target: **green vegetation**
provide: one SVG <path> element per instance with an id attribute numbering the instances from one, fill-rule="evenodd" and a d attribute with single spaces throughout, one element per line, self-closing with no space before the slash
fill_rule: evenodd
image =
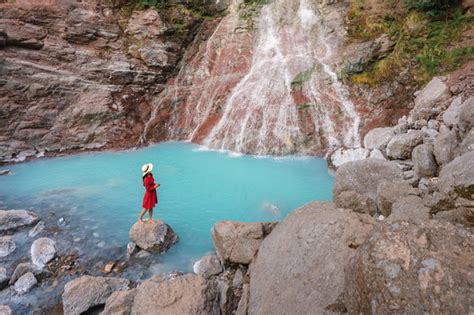
<path id="1" fill-rule="evenodd" d="M 462 33 L 473 26 L 474 18 L 464 13 L 457 1 L 439 0 L 405 0 L 403 4 L 389 0 L 377 0 L 379 7 L 373 8 L 375 12 L 368 11 L 366 0 L 357 0 L 352 3 L 348 15 L 349 36 L 354 40 L 368 40 L 376 38 L 383 34 L 388 34 L 390 38 L 395 44 L 393 50 L 382 59 L 367 65 L 349 65 L 340 76 L 345 79 L 350 79 L 353 83 L 360 84 L 376 85 L 395 76 L 402 71 L 408 71 L 415 81 L 422 84 L 428 81 L 434 76 L 455 69 L 468 60 L 473 60 L 474 50 L 471 46 L 462 45 Z"/>
<path id="2" fill-rule="evenodd" d="M 316 107 L 318 105 L 311 103 L 304 103 L 302 104 L 298 104 L 297 107 L 298 110 L 305 110 L 307 109 Z"/>
<path id="3" fill-rule="evenodd" d="M 298 90 L 302 88 L 303 84 L 309 80 L 316 69 L 316 65 L 313 65 L 312 67 L 296 75 L 294 79 L 292 80 L 291 84 L 291 88 L 293 91 Z"/>

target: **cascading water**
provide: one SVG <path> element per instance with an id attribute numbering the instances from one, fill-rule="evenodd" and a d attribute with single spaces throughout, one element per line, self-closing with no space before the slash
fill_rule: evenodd
<path id="1" fill-rule="evenodd" d="M 299 153 L 322 154 L 337 146 L 360 147 L 359 130 L 359 118 L 349 97 L 348 90 L 338 79 L 331 65 L 337 50 L 337 39 L 331 38 L 318 4 L 307 0 L 278 0 L 263 6 L 255 22 L 256 30 L 241 31 L 242 22 L 241 8 L 235 5 L 228 15 L 222 20 L 208 40 L 200 45 L 197 53 L 184 59 L 183 65 L 178 76 L 157 99 L 151 121 L 156 125 L 164 108 L 170 104 L 175 104 L 167 121 L 167 138 L 191 140 L 215 149 L 226 149 L 245 153 L 262 154 L 282 154 Z M 149 123 L 144 134 L 149 134 Z"/>

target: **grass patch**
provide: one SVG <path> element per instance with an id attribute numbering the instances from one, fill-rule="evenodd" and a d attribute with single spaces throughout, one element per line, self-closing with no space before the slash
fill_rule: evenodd
<path id="1" fill-rule="evenodd" d="M 291 88 L 293 91 L 298 90 L 300 90 L 305 82 L 309 81 L 312 75 L 315 71 L 316 69 L 316 65 L 313 65 L 312 67 L 296 75 L 294 79 L 292 80 L 291 84 Z"/>
<path id="2" fill-rule="evenodd" d="M 298 110 L 304 110 L 312 108 L 315 108 L 316 106 L 316 104 L 310 103 L 305 103 L 301 104 L 298 104 L 297 107 Z"/>

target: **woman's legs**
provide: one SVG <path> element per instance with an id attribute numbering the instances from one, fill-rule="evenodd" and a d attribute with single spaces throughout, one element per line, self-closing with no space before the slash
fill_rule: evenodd
<path id="1" fill-rule="evenodd" d="M 148 210 L 148 209 L 143 208 L 140 215 L 138 220 L 140 223 L 144 223 L 143 218 L 143 217 Z"/>
<path id="2" fill-rule="evenodd" d="M 149 218 L 148 222 L 151 223 L 153 222 L 152 215 L 153 217 L 153 208 L 150 209 L 148 209 L 149 217 Z"/>

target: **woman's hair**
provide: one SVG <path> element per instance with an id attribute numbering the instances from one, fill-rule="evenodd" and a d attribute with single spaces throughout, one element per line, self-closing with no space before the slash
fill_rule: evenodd
<path id="1" fill-rule="evenodd" d="M 151 174 L 153 173 L 149 172 L 147 173 L 144 175 L 143 175 L 142 180 L 144 183 L 144 179 L 149 175 L 153 175 Z"/>

